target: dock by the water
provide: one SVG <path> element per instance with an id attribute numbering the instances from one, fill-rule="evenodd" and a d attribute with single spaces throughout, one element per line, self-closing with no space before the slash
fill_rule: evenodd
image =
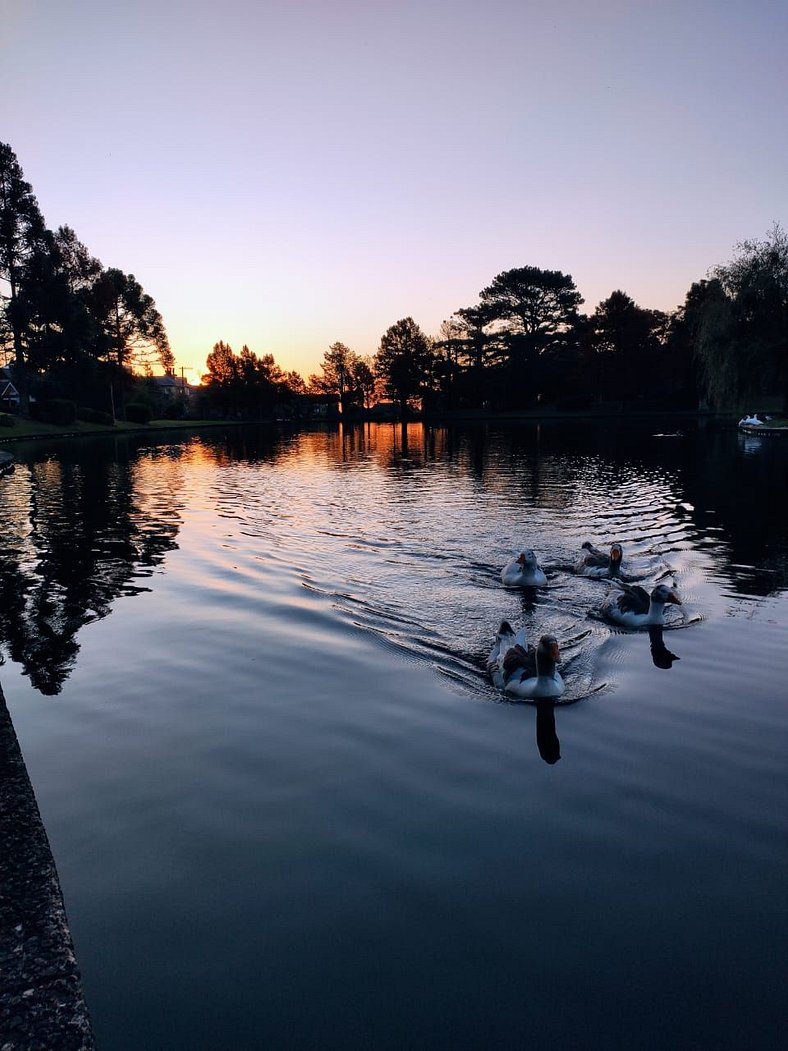
<path id="1" fill-rule="evenodd" d="M 95 1046 L 55 864 L 14 728 L 0 686 L 0 1051 L 91 1051 Z"/>

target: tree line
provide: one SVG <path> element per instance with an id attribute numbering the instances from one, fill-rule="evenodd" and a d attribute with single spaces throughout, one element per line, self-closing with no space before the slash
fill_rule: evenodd
<path id="1" fill-rule="evenodd" d="M 766 396 L 788 402 L 788 237 L 777 223 L 763 241 L 746 241 L 736 246 L 735 257 L 690 286 L 683 305 L 671 313 L 641 307 L 623 290 L 615 290 L 588 315 L 579 310 L 584 301 L 570 274 L 528 266 L 500 272 L 479 294 L 477 303 L 459 309 L 430 337 L 408 316 L 386 329 L 374 354 L 363 356 L 337 341 L 324 353 L 319 372 L 304 380 L 297 372 L 280 369 L 271 354 L 258 355 L 244 345 L 239 353 L 220 340 L 208 355 L 198 409 L 210 415 L 257 419 L 308 394 L 334 396 L 348 413 L 368 411 L 376 399 L 389 398 L 403 415 L 417 406 L 428 412 L 474 409 L 513 411 L 549 404 L 566 409 L 584 409 L 599 403 L 629 404 L 646 408 L 694 408 L 701 402 L 716 410 L 756 405 Z M 10 145 L 0 143 L 0 346 L 11 360 L 24 414 L 28 411 L 31 384 L 48 393 L 105 409 L 108 382 L 128 391 L 138 375 L 151 375 L 154 365 L 171 374 L 175 364 L 163 321 L 154 302 L 132 274 L 101 265 L 67 225 L 50 232 Z"/>
<path id="2" fill-rule="evenodd" d="M 82 245 L 73 229 L 63 225 L 53 232 L 46 226 L 37 201 L 10 146 L 0 142 L 0 301 L 0 344 L 13 363 L 14 383 L 20 394 L 23 414 L 28 412 L 31 385 L 38 377 L 47 376 L 50 389 L 66 397 L 75 396 L 88 403 L 100 387 L 103 398 L 109 381 L 127 385 L 133 370 L 150 371 L 154 363 L 169 371 L 175 366 L 164 323 L 152 297 L 146 293 L 134 276 L 116 268 L 106 268 Z"/>
<path id="3" fill-rule="evenodd" d="M 570 274 L 528 266 L 504 271 L 479 293 L 477 304 L 458 309 L 431 339 L 411 317 L 399 320 L 385 332 L 375 355 L 363 359 L 338 342 L 324 354 L 320 375 L 309 377 L 308 389 L 332 392 L 351 406 L 367 408 L 372 397 L 381 393 L 395 401 L 401 413 L 418 403 L 427 411 L 474 409 L 513 411 L 549 404 L 566 409 L 584 409 L 603 402 L 653 409 L 735 408 L 767 398 L 788 407 L 788 237 L 778 224 L 761 240 L 741 242 L 732 261 L 713 268 L 708 277 L 692 284 L 681 307 L 670 313 L 641 307 L 623 290 L 614 290 L 589 316 L 579 310 L 583 300 Z"/>

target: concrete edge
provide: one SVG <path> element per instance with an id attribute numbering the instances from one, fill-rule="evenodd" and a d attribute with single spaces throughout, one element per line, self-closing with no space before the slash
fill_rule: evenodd
<path id="1" fill-rule="evenodd" d="M 0 686 L 0 1051 L 93 1051 L 95 1043 L 54 860 L 5 699 Z"/>

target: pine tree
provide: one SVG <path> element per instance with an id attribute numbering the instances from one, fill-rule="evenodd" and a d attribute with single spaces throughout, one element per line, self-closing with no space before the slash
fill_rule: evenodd
<path id="1" fill-rule="evenodd" d="M 7 284 L 8 292 L 3 295 L 2 312 L 12 340 L 15 370 L 15 383 L 20 393 L 22 413 L 27 414 L 29 407 L 29 392 L 28 361 L 29 331 L 25 323 L 28 312 L 25 308 L 23 293 L 26 269 L 45 237 L 45 225 L 30 184 L 26 182 L 15 154 L 9 145 L 0 142 L 0 278 Z"/>

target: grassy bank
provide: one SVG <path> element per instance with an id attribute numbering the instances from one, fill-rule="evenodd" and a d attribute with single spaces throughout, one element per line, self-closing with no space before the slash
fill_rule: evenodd
<path id="1" fill-rule="evenodd" d="M 43 438 L 71 437 L 136 433 L 156 433 L 175 430 L 179 431 L 215 427 L 236 426 L 235 421 L 198 420 L 155 420 L 143 425 L 118 420 L 113 427 L 79 421 L 66 425 L 47 424 L 17 417 L 12 427 L 0 427 L 0 445 L 17 440 L 25 440 Z"/>

